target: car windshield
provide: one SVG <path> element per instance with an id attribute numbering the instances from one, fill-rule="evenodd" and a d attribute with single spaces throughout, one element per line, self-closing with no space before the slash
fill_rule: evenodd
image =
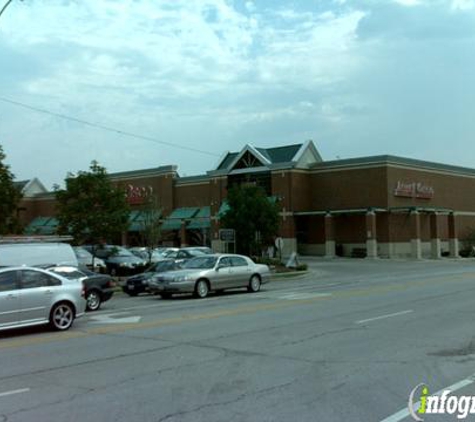
<path id="1" fill-rule="evenodd" d="M 193 258 L 188 261 L 184 264 L 182 268 L 185 269 L 210 269 L 214 267 L 216 263 L 217 259 L 217 257 L 207 256 L 205 257 L 199 257 Z"/>

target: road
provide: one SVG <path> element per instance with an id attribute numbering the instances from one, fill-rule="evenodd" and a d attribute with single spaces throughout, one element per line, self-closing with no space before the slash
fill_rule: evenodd
<path id="1" fill-rule="evenodd" d="M 164 300 L 148 295 L 132 298 L 118 294 L 99 311 L 76 321 L 72 329 L 65 333 L 53 333 L 40 329 L 18 330 L 2 333 L 0 339 L 0 421 L 20 422 L 82 421 L 231 422 L 266 421 L 410 421 L 406 411 L 410 391 L 420 383 L 426 383 L 432 392 L 457 384 L 457 394 L 475 395 L 475 386 L 470 377 L 475 373 L 475 260 L 405 261 L 340 260 L 310 260 L 310 273 L 297 278 L 277 280 L 263 287 L 260 293 L 232 292 L 199 300 L 186 297 Z M 455 416 L 427 416 L 425 420 L 456 420 Z"/>

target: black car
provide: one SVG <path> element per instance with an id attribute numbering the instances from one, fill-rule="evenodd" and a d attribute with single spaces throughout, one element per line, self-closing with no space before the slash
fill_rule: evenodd
<path id="1" fill-rule="evenodd" d="M 116 245 L 102 245 L 95 247 L 95 255 L 103 260 L 107 267 L 108 272 L 112 275 L 129 275 L 138 273 L 144 271 L 147 265 L 147 261 L 134 255 L 134 254 L 124 247 Z M 92 246 L 82 246 L 92 253 Z"/>
<path id="2" fill-rule="evenodd" d="M 174 259 L 165 259 L 157 262 L 153 264 L 143 273 L 132 276 L 128 278 L 122 288 L 124 292 L 131 296 L 136 296 L 141 293 L 148 292 L 148 287 L 147 280 L 159 273 L 176 270 L 180 268 Z"/>
<path id="3" fill-rule="evenodd" d="M 91 311 L 95 311 L 99 309 L 102 303 L 108 301 L 112 296 L 114 291 L 115 283 L 110 275 L 104 274 L 98 274 L 91 271 L 86 268 L 81 268 L 70 266 L 50 266 L 43 269 L 45 269 L 69 279 L 75 279 L 83 283 L 85 290 L 85 296 L 87 303 L 87 310 Z"/>

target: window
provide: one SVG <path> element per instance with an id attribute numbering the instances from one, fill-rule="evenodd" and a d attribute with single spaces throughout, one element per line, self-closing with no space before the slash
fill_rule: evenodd
<path id="1" fill-rule="evenodd" d="M 233 257 L 229 258 L 231 259 L 232 266 L 236 267 L 241 266 L 247 266 L 248 264 L 246 260 L 244 258 L 240 257 Z"/>
<path id="2" fill-rule="evenodd" d="M 26 270 L 21 271 L 21 284 L 23 289 L 42 287 L 53 286 L 61 285 L 61 281 L 53 277 L 38 271 Z"/>
<path id="3" fill-rule="evenodd" d="M 228 267 L 232 266 L 231 261 L 232 260 L 228 257 L 223 257 L 220 261 L 219 266 L 222 267 Z"/>
<path id="4" fill-rule="evenodd" d="M 16 275 L 16 271 L 8 271 L 0 274 L 0 292 L 4 292 L 14 290 L 18 288 L 17 285 L 16 281 L 17 279 Z"/>

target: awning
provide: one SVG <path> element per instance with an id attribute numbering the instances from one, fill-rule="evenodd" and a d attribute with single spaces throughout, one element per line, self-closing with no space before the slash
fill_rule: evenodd
<path id="1" fill-rule="evenodd" d="M 203 206 L 187 226 L 187 229 L 193 230 L 206 229 L 211 227 L 211 218 L 210 220 L 211 213 L 210 208 L 211 207 L 208 206 L 204 207 Z"/>
<path id="2" fill-rule="evenodd" d="M 182 224 L 182 220 L 189 220 L 194 218 L 201 210 L 201 208 L 195 207 L 184 207 L 182 208 L 178 208 L 172 211 L 172 212 L 164 221 L 161 226 L 161 230 L 180 230 Z"/>
<path id="3" fill-rule="evenodd" d="M 143 231 L 146 226 L 151 224 L 154 220 L 158 221 L 161 216 L 160 210 L 143 211 L 139 210 L 132 210 L 129 215 L 129 226 L 128 230 L 138 232 Z"/>
<path id="4" fill-rule="evenodd" d="M 54 217 L 36 217 L 33 221 L 32 220 L 26 228 L 24 232 L 29 235 L 35 234 L 42 235 L 48 235 L 55 234 L 58 226 L 58 220 Z"/>
<path id="5" fill-rule="evenodd" d="M 180 230 L 181 226 L 181 220 L 179 219 L 166 219 L 162 224 L 160 229 L 165 231 L 168 230 Z"/>

